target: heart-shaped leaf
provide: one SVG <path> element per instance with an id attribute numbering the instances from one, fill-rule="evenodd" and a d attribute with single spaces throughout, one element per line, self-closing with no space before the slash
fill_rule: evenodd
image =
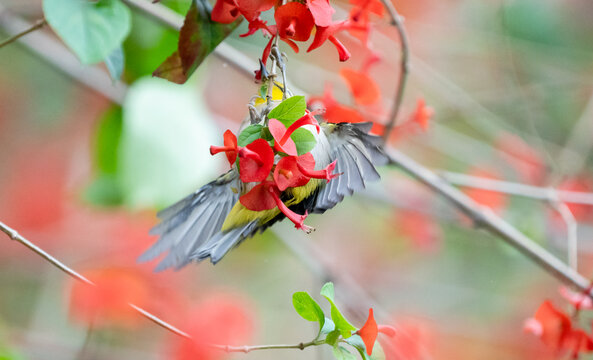
<path id="1" fill-rule="evenodd" d="M 43 9 L 46 20 L 52 28 L 73 51 L 84 64 L 96 63 L 104 60 L 118 48 L 130 31 L 131 23 L 131 17 L 129 9 L 119 0 L 101 0 L 92 2 L 87 0 L 43 0 Z"/>

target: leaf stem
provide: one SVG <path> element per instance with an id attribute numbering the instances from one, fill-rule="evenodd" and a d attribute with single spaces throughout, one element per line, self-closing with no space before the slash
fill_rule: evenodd
<path id="1" fill-rule="evenodd" d="M 47 21 L 43 18 L 34 23 L 32 26 L 8 38 L 1 42 L 0 43 L 0 48 L 1 48 L 14 42 L 20 38 L 32 32 L 41 28 L 47 24 Z"/>

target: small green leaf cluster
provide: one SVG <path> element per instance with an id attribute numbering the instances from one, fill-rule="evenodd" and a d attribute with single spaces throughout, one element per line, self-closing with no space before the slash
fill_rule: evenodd
<path id="1" fill-rule="evenodd" d="M 306 292 L 297 292 L 293 294 L 292 300 L 294 308 L 299 315 L 306 320 L 319 323 L 319 331 L 314 341 L 322 340 L 321 342 L 332 347 L 332 351 L 335 358 L 339 360 L 346 360 L 357 359 L 346 346 L 356 350 L 362 359 L 367 360 L 378 360 L 385 359 L 384 354 L 378 342 L 375 343 L 372 356 L 367 355 L 365 344 L 360 337 L 356 333 L 358 329 L 348 321 L 339 309 L 335 302 L 334 295 L 334 287 L 333 283 L 329 282 L 322 287 L 320 294 L 330 303 L 330 317 L 328 318 L 319 304 Z"/>
<path id="2" fill-rule="evenodd" d="M 277 119 L 288 129 L 293 123 L 305 115 L 306 109 L 306 101 L 304 96 L 292 96 L 282 102 L 268 113 L 268 119 Z M 262 138 L 272 143 L 273 138 L 267 127 L 259 124 L 254 124 L 245 128 L 238 136 L 238 146 L 243 147 L 260 138 Z M 302 155 L 311 151 L 316 146 L 316 137 L 308 130 L 302 127 L 295 130 L 290 137 L 294 142 L 296 146 L 298 155 Z"/>

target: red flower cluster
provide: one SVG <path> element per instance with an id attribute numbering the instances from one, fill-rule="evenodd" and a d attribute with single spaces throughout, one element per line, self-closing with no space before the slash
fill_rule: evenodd
<path id="1" fill-rule="evenodd" d="M 563 312 L 559 310 L 548 300 L 544 301 L 536 312 L 534 317 L 527 320 L 524 328 L 526 332 L 530 332 L 539 337 L 543 343 L 557 352 L 569 352 L 572 359 L 577 359 L 581 353 L 589 352 L 593 351 L 593 338 L 583 330 L 574 326 L 570 317 Z"/>
<path id="2" fill-rule="evenodd" d="M 242 37 L 249 36 L 260 30 L 270 39 L 262 55 L 262 61 L 265 66 L 270 52 L 273 39 L 277 36 L 292 47 L 295 52 L 300 51 L 296 42 L 303 42 L 309 39 L 314 30 L 314 38 L 307 51 L 311 51 L 321 46 L 327 41 L 331 42 L 337 49 L 340 61 L 349 60 L 350 54 L 346 48 L 335 36 L 338 32 L 346 30 L 367 34 L 369 29 L 368 16 L 368 11 L 376 11 L 375 6 L 367 4 L 364 1 L 356 4 L 353 10 L 358 15 L 352 16 L 347 20 L 335 22 L 331 18 L 335 11 L 327 0 L 318 0 L 294 1 L 285 3 L 275 0 L 217 0 L 211 15 L 212 20 L 221 23 L 231 23 L 242 15 L 249 23 L 249 28 L 247 33 L 241 35 Z M 259 17 L 261 13 L 268 10 L 275 6 L 274 15 L 276 25 L 269 25 Z"/>
<path id="3" fill-rule="evenodd" d="M 258 183 L 247 193 L 240 197 L 241 204 L 250 210 L 255 211 L 271 210 L 277 207 L 286 217 L 294 223 L 296 228 L 309 232 L 313 229 L 303 223 L 309 213 L 301 215 L 292 211 L 280 198 L 281 192 L 289 188 L 293 188 L 307 185 L 311 179 L 323 179 L 329 181 L 339 175 L 333 173 L 336 165 L 335 161 L 321 170 L 315 170 L 315 160 L 312 154 L 308 152 L 299 156 L 297 151 L 297 147 L 291 136 L 296 130 L 306 125 L 314 125 L 319 133 L 320 128 L 312 113 L 306 111 L 305 115 L 291 124 L 288 128 L 281 122 L 276 119 L 269 119 L 269 124 L 267 128 L 272 137 L 269 141 L 263 138 L 256 139 L 244 147 L 238 146 L 236 136 L 228 129 L 224 134 L 224 146 L 211 146 L 210 153 L 213 155 L 224 151 L 231 167 L 235 164 L 238 156 L 240 180 L 245 183 Z M 277 154 L 280 158 L 277 163 L 274 162 Z"/>

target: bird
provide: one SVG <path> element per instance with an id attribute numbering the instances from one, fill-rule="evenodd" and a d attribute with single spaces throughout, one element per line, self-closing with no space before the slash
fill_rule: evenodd
<path id="1" fill-rule="evenodd" d="M 347 196 L 364 189 L 369 182 L 379 181 L 380 176 L 376 168 L 389 162 L 380 137 L 370 133 L 372 122 L 353 123 L 347 122 L 331 123 L 319 120 L 307 109 L 309 120 L 305 128 L 311 129 L 316 138 L 316 145 L 309 151 L 314 160 L 315 170 L 329 169 L 334 171 L 327 180 L 312 178 L 303 186 L 289 187 L 278 192 L 282 203 L 277 207 L 260 211 L 254 211 L 247 208 L 240 198 L 254 188 L 254 184 L 242 181 L 238 166 L 231 165 L 231 169 L 174 204 L 156 214 L 160 222 L 150 230 L 150 234 L 159 236 L 157 241 L 138 258 L 140 262 L 151 261 L 163 253 L 167 253 L 154 269 L 158 272 L 170 268 L 178 270 L 192 262 L 199 262 L 208 259 L 215 265 L 231 250 L 247 239 L 286 218 L 289 213 L 297 214 L 302 219 L 312 213 L 321 214 L 337 205 Z M 253 120 L 253 111 L 249 111 L 252 115 L 251 122 L 264 121 L 265 116 Z M 279 154 L 275 152 L 274 167 L 278 167 Z M 282 205 L 290 210 L 280 211 Z M 269 113 L 269 106 L 262 114 Z M 303 230 L 311 230 L 303 225 Z"/>

